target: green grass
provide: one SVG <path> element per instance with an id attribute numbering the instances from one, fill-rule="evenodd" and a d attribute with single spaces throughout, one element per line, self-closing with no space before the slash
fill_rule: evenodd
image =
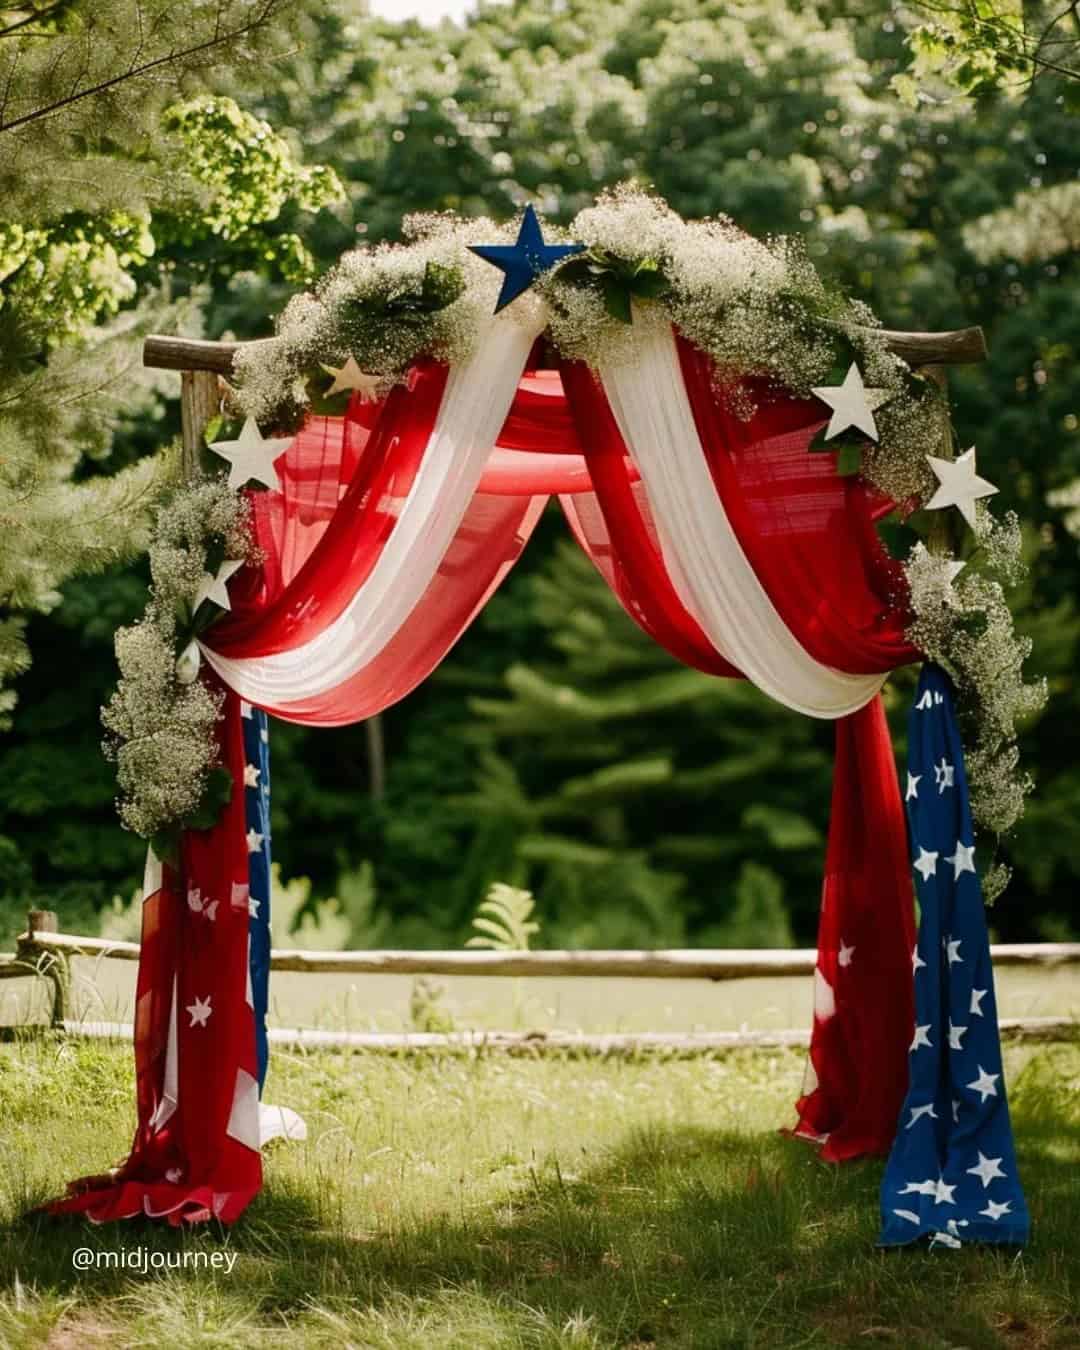
<path id="1" fill-rule="evenodd" d="M 1029 1249 L 875 1252 L 879 1162 L 824 1166 L 808 1147 L 777 1135 L 800 1085 L 801 1055 L 758 1052 L 718 1058 L 604 1060 L 452 1056 L 416 1057 L 278 1053 L 272 1066 L 267 1098 L 302 1110 L 312 1131 L 308 1143 L 276 1146 L 268 1158 L 265 1190 L 238 1225 L 179 1233 L 142 1220 L 103 1228 L 25 1213 L 78 1173 L 96 1170 L 125 1152 L 132 1128 L 130 1049 L 44 1037 L 0 1045 L 0 1340 L 4 1347 L 365 1346 L 401 1350 L 482 1350 L 486 1347 L 765 1347 L 890 1345 L 930 1350 L 1080 1346 L 1080 1045 L 1009 1049 L 1007 1057 L 1022 1172 L 1035 1225 Z M 235 1252 L 233 1273 L 72 1271 L 75 1247 Z"/>

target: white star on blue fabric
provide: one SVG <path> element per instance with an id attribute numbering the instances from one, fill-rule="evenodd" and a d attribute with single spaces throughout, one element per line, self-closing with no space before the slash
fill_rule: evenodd
<path id="1" fill-rule="evenodd" d="M 932 1102 L 921 1106 L 911 1108 L 911 1118 L 905 1129 L 911 1129 L 917 1120 L 925 1116 L 932 1119 L 938 1119 Z"/>
<path id="2" fill-rule="evenodd" d="M 947 960 L 949 965 L 963 963 L 963 959 L 959 954 L 959 948 L 962 944 L 962 939 L 943 939 L 943 946 L 947 955 Z"/>
<path id="3" fill-rule="evenodd" d="M 976 847 L 964 845 L 957 840 L 955 854 L 946 856 L 945 861 L 954 865 L 954 880 L 959 879 L 962 872 L 977 872 L 973 860 Z"/>
<path id="4" fill-rule="evenodd" d="M 930 1196 L 936 1195 L 938 1182 L 932 1179 L 928 1179 L 921 1182 L 907 1182 L 904 1186 L 898 1193 L 900 1196 L 911 1193 L 915 1193 Z"/>
<path id="5" fill-rule="evenodd" d="M 909 1049 L 911 1053 L 921 1047 L 933 1048 L 928 1034 L 932 1024 L 926 1024 L 924 1025 L 916 1025 L 913 1040 Z"/>
<path id="6" fill-rule="evenodd" d="M 983 1182 L 984 1191 L 994 1179 L 1006 1179 L 1005 1174 L 1001 1168 L 1002 1158 L 988 1158 L 981 1151 L 977 1151 L 979 1161 L 977 1165 L 967 1170 L 967 1174 L 977 1176 Z"/>
<path id="7" fill-rule="evenodd" d="M 970 1090 L 979 1092 L 983 1104 L 991 1096 L 999 1096 L 995 1085 L 1001 1074 L 989 1074 L 978 1064 L 979 1073 L 976 1080 L 966 1085 Z"/>
<path id="8" fill-rule="evenodd" d="M 962 1050 L 961 1039 L 968 1029 L 966 1025 L 955 1025 L 950 1018 L 948 1031 L 950 1048 L 956 1050 Z"/>
<path id="9" fill-rule="evenodd" d="M 530 288 L 539 277 L 566 258 L 584 252 L 586 247 L 582 242 L 566 245 L 548 245 L 544 241 L 540 224 L 532 205 L 527 205 L 517 238 L 513 245 L 469 246 L 470 251 L 502 270 L 505 276 L 495 309 L 497 313 Z"/>
<path id="10" fill-rule="evenodd" d="M 939 854 L 933 851 L 928 851 L 920 845 L 919 856 L 913 863 L 914 869 L 920 873 L 924 881 L 928 880 L 930 876 L 936 874 L 936 867 Z"/>
<path id="11" fill-rule="evenodd" d="M 988 994 L 988 989 L 978 989 L 972 988 L 969 1010 L 970 1014 L 982 1017 L 984 1014 L 981 1007 L 981 1000 Z"/>
<path id="12" fill-rule="evenodd" d="M 1011 1213 L 1010 1205 L 1009 1201 L 998 1203 L 988 1199 L 987 1207 L 978 1213 L 995 1221 L 999 1220 L 1002 1216 Z"/>
<path id="13" fill-rule="evenodd" d="M 908 771 L 907 778 L 907 784 L 905 801 L 909 801 L 918 798 L 918 793 L 917 786 L 921 779 L 922 775 L 913 775 Z"/>
<path id="14" fill-rule="evenodd" d="M 943 793 L 947 787 L 954 787 L 954 772 L 955 766 L 948 763 L 943 757 L 940 765 L 934 765 L 935 780 L 938 787 L 939 795 Z"/>

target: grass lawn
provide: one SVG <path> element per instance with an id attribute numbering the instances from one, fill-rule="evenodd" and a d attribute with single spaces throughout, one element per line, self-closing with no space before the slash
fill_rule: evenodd
<path id="1" fill-rule="evenodd" d="M 125 1152 L 133 1124 L 130 1049 L 42 1037 L 0 1046 L 0 1346 L 347 1346 L 471 1350 L 493 1347 L 773 1347 L 887 1345 L 941 1350 L 1080 1346 L 1080 1044 L 1009 1048 L 1007 1058 L 1022 1171 L 1035 1226 L 1030 1249 L 876 1252 L 878 1162 L 824 1166 L 806 1145 L 779 1137 L 801 1078 L 801 1054 L 757 1051 L 716 1058 L 612 1060 L 447 1055 L 403 1058 L 329 1053 L 275 1055 L 267 1098 L 300 1109 L 311 1127 L 307 1144 L 279 1144 L 268 1155 L 265 1191 L 237 1226 L 180 1233 L 141 1220 L 99 1229 L 78 1220 L 23 1216 L 31 1205 L 59 1192 L 67 1177 L 94 1170 Z M 233 1271 L 72 1271 L 73 1249 L 119 1247 L 235 1253 Z"/>

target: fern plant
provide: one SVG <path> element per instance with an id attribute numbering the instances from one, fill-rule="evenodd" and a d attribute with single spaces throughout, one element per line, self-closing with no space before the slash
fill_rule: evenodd
<path id="1" fill-rule="evenodd" d="M 467 940 L 466 947 L 508 952 L 529 950 L 530 938 L 540 931 L 540 924 L 531 917 L 535 904 L 532 893 L 497 881 L 489 889 L 486 897 L 480 904 L 471 924 L 479 932 Z"/>

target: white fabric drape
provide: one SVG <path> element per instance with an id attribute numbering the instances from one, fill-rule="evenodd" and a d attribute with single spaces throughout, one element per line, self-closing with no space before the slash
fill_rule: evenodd
<path id="1" fill-rule="evenodd" d="M 207 659 L 226 684 L 248 702 L 274 707 L 312 697 L 342 684 L 379 654 L 404 624 L 431 581 L 469 505 L 510 408 L 530 350 L 545 321 L 541 312 L 528 327 L 508 315 L 494 319 L 470 359 L 451 370 L 428 445 L 392 532 L 370 574 L 341 615 L 313 640 L 289 651 L 258 657 L 229 659 L 200 642 Z"/>
<path id="2" fill-rule="evenodd" d="M 868 703 L 883 685 L 886 675 L 850 675 L 825 666 L 810 656 L 783 622 L 742 550 L 712 480 L 683 381 L 673 333 L 668 329 L 641 335 L 633 364 L 601 365 L 602 382 L 625 443 L 640 472 L 655 520 L 663 557 L 678 596 L 719 652 L 776 701 L 807 715 L 827 719 L 843 717 Z"/>

